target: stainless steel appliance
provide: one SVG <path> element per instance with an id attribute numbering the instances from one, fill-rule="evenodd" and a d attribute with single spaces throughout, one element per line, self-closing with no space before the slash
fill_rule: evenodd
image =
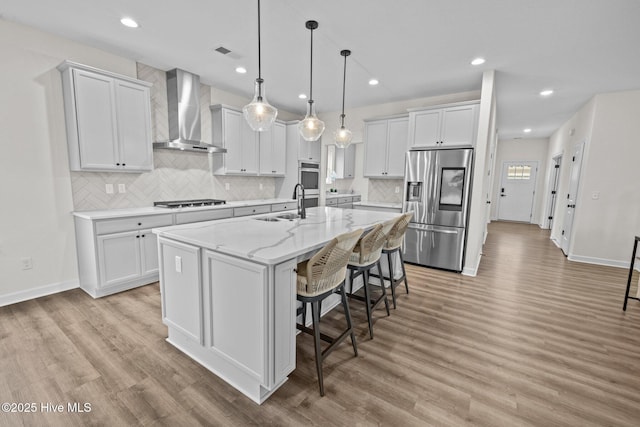
<path id="1" fill-rule="evenodd" d="M 466 239 L 472 170 L 473 149 L 439 149 L 437 150 L 411 150 L 406 154 L 403 212 L 413 211 L 414 215 L 406 233 L 404 252 L 404 260 L 410 263 L 462 272 Z"/>
<path id="2" fill-rule="evenodd" d="M 299 161 L 299 182 L 303 185 L 308 196 L 315 196 L 319 195 L 320 179 L 320 165 L 318 162 L 306 161 Z"/>
<path id="3" fill-rule="evenodd" d="M 154 207 L 176 208 L 187 207 L 192 207 L 207 206 L 225 204 L 227 201 L 216 199 L 197 199 L 193 200 L 169 201 L 162 201 L 154 202 Z"/>
<path id="4" fill-rule="evenodd" d="M 153 148 L 206 153 L 226 153 L 227 149 L 202 142 L 201 135 L 200 94 L 200 77 L 180 69 L 174 69 L 166 72 L 167 85 L 169 141 L 153 142 Z"/>

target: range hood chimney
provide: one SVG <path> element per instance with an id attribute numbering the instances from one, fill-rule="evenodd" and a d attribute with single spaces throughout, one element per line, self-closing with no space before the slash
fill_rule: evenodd
<path id="1" fill-rule="evenodd" d="M 201 141 L 200 94 L 200 78 L 196 75 L 177 68 L 166 72 L 168 107 L 169 141 L 153 142 L 153 149 L 167 149 L 196 152 L 211 153 L 226 153 L 227 149 L 205 143 Z"/>

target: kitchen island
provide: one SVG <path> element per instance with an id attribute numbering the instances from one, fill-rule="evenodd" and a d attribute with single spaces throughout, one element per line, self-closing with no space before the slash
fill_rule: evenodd
<path id="1" fill-rule="evenodd" d="M 297 263 L 309 258 L 335 236 L 359 228 L 369 229 L 376 224 L 395 218 L 398 214 L 326 207 L 308 208 L 306 219 L 287 219 L 296 214 L 274 214 L 207 222 L 154 229 L 158 242 L 163 323 L 169 328 L 167 341 L 223 379 L 257 403 L 262 403 L 285 382 L 295 367 L 296 275 L 295 270 Z"/>

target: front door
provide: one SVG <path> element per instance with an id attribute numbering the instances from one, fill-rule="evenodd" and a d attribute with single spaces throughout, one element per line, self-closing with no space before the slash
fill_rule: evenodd
<path id="1" fill-rule="evenodd" d="M 562 233 L 561 248 L 565 255 L 568 255 L 575 213 L 580 174 L 584 143 L 580 143 L 575 146 L 573 151 L 571 160 L 569 188 L 566 200 L 566 205 Z"/>
<path id="2" fill-rule="evenodd" d="M 499 190 L 498 199 L 498 219 L 508 221 L 531 222 L 536 181 L 537 161 L 523 161 L 519 162 L 505 161 L 502 168 L 501 186 Z"/>

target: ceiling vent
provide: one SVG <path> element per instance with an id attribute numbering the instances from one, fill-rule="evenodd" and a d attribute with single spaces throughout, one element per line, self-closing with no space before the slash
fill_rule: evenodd
<path id="1" fill-rule="evenodd" d="M 224 55 L 231 53 L 231 50 L 228 49 L 223 46 L 220 46 L 220 47 L 213 49 L 216 51 Z"/>

